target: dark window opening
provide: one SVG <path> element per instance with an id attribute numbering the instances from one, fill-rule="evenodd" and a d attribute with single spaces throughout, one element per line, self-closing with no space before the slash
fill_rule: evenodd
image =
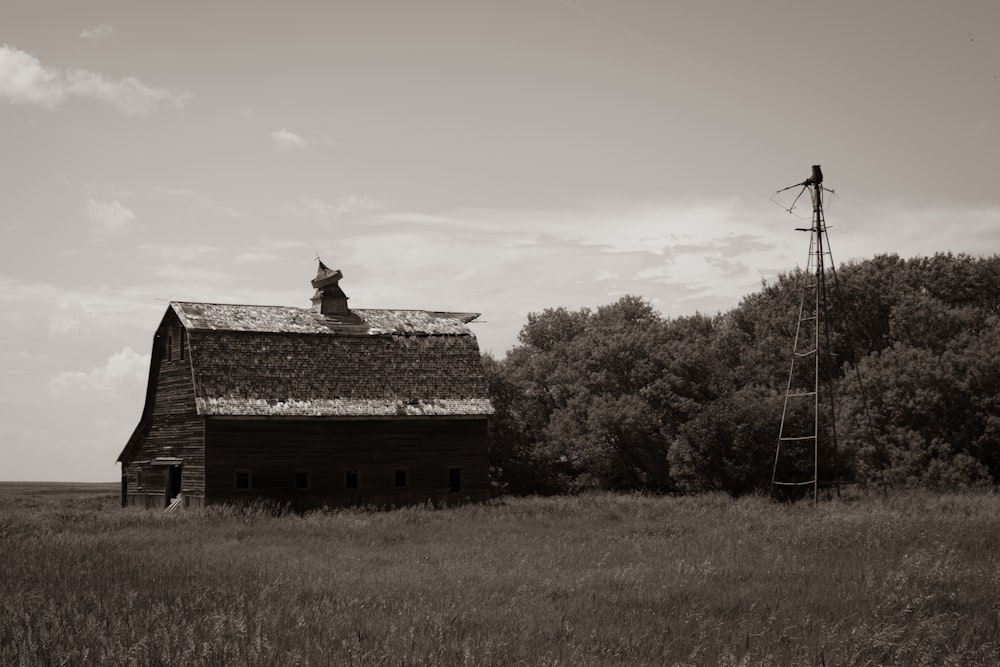
<path id="1" fill-rule="evenodd" d="M 166 358 L 168 362 L 173 360 L 173 336 L 171 331 L 167 336 L 166 345 Z"/>
<path id="2" fill-rule="evenodd" d="M 235 488 L 246 490 L 251 488 L 251 483 L 252 483 L 250 470 L 237 470 L 235 474 Z"/>
<path id="3" fill-rule="evenodd" d="M 178 333 L 179 353 L 179 359 L 184 360 L 185 358 L 185 337 L 184 330 L 180 329 Z"/>
<path id="4" fill-rule="evenodd" d="M 458 492 L 462 489 L 461 478 L 461 468 L 451 468 L 448 470 L 449 488 L 449 492 Z"/>
<path id="5" fill-rule="evenodd" d="M 294 480 L 295 484 L 295 488 L 301 490 L 308 489 L 308 472 L 295 472 Z"/>
<path id="6" fill-rule="evenodd" d="M 398 469 L 394 471 L 395 488 L 396 486 L 398 488 L 407 486 L 407 471 L 403 469 Z"/>
<path id="7" fill-rule="evenodd" d="M 345 487 L 348 489 L 355 489 L 359 488 L 359 474 L 355 471 L 348 470 L 345 474 Z"/>

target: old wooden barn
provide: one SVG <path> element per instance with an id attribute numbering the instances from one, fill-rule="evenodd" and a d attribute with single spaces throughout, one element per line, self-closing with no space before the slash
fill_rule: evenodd
<path id="1" fill-rule="evenodd" d="M 468 326 L 479 314 L 414 310 L 350 309 L 339 282 L 343 275 L 319 263 L 312 308 L 171 302 L 154 336 L 149 377 L 141 419 L 117 460 L 122 464 L 122 504 L 152 507 L 201 506 L 210 503 L 273 499 L 300 509 L 351 504 L 397 505 L 428 501 L 443 502 L 474 501 L 488 498 L 487 416 L 491 413 L 477 340 Z"/>

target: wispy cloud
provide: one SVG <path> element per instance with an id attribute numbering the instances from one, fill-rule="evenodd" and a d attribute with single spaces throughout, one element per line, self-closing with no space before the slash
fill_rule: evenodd
<path id="1" fill-rule="evenodd" d="M 153 88 L 132 77 L 128 77 L 115 81 L 101 74 L 84 70 L 68 70 L 65 76 L 65 89 L 68 94 L 99 100 L 110 104 L 127 114 L 143 114 L 148 112 L 160 103 L 166 101 L 172 101 L 178 106 L 183 104 L 187 96 L 175 94 L 164 88 Z"/>
<path id="2" fill-rule="evenodd" d="M 155 303 L 158 287 L 154 285 L 130 286 L 120 289 L 106 287 L 79 287 L 39 282 L 26 282 L 0 276 L 0 320 L 8 332 L 16 330 L 22 340 L 34 340 L 40 335 L 47 334 L 49 338 L 80 340 L 91 337 L 104 340 L 134 329 L 144 331 L 155 325 L 163 309 L 161 304 Z"/>
<path id="3" fill-rule="evenodd" d="M 379 201 L 363 196 L 351 195 L 340 198 L 337 202 L 330 202 L 317 198 L 302 198 L 298 204 L 285 207 L 285 212 L 299 216 L 310 217 L 318 222 L 327 223 L 343 217 L 372 211 L 382 207 Z"/>
<path id="4" fill-rule="evenodd" d="M 174 188 L 166 186 L 158 185 L 153 187 L 153 191 L 154 193 L 177 197 L 192 197 L 198 194 L 196 190 L 185 188 Z"/>
<path id="5" fill-rule="evenodd" d="M 141 257 L 151 259 L 157 262 L 216 262 L 225 252 L 229 252 L 220 246 L 193 243 L 189 244 L 171 244 L 159 243 L 155 244 L 143 243 L 138 246 L 137 251 Z"/>
<path id="6" fill-rule="evenodd" d="M 106 38 L 114 34 L 114 27 L 107 23 L 103 23 L 93 28 L 83 30 L 79 36 L 84 39 L 95 40 Z"/>
<path id="7" fill-rule="evenodd" d="M 176 188 L 160 185 L 152 187 L 152 192 L 157 195 L 168 197 L 180 201 L 191 201 L 233 218 L 245 218 L 247 214 L 229 205 L 219 201 L 209 196 L 201 195 L 195 190 L 187 188 Z"/>
<path id="8" fill-rule="evenodd" d="M 107 235 L 117 234 L 123 232 L 128 228 L 135 218 L 133 211 L 127 208 L 116 199 L 108 202 L 102 202 L 91 198 L 87 205 L 87 214 L 96 232 Z"/>
<path id="9" fill-rule="evenodd" d="M 274 142 L 278 149 L 284 149 L 303 148 L 309 143 L 299 135 L 285 129 L 280 129 L 271 133 L 270 136 Z"/>
<path id="10" fill-rule="evenodd" d="M 163 282 L 163 295 L 179 299 L 223 298 L 217 295 L 232 292 L 247 282 L 248 276 L 246 265 L 254 265 L 263 268 L 270 264 L 279 265 L 279 275 L 284 275 L 286 267 L 296 264 L 308 267 L 314 251 L 308 248 L 317 245 L 290 239 L 259 239 L 244 245 L 177 244 L 149 243 L 138 245 L 137 252 L 147 268 L 147 275 Z M 253 297 L 254 302 L 258 302 L 260 297 Z"/>
<path id="11" fill-rule="evenodd" d="M 89 183 L 82 185 L 81 190 L 88 198 L 103 199 L 121 199 L 135 196 L 135 192 L 126 189 L 115 183 L 104 182 L 106 183 Z"/>
<path id="12" fill-rule="evenodd" d="M 36 104 L 52 108 L 72 97 L 92 99 L 109 104 L 126 114 L 145 114 L 163 102 L 171 102 L 179 107 L 191 96 L 177 93 L 164 88 L 150 87 L 132 76 L 115 80 L 103 74 L 82 69 L 73 68 L 62 70 L 44 66 L 36 56 L 4 44 L 0 49 L 0 97 L 5 97 L 12 102 Z"/>
<path id="13" fill-rule="evenodd" d="M 485 323 L 475 329 L 484 349 L 502 352 L 513 342 L 528 313 L 550 307 L 594 307 L 611 302 L 625 294 L 642 295 L 665 315 L 676 316 L 698 311 L 712 313 L 734 307 L 742 296 L 756 289 L 771 267 L 793 268 L 799 253 L 791 253 L 796 247 L 775 240 L 766 214 L 739 207 L 738 201 L 722 201 L 583 208 L 575 211 L 475 209 L 431 213 L 399 211 L 374 212 L 362 224 L 346 225 L 336 239 L 336 262 L 348 278 L 342 283 L 356 306 L 483 310 Z M 319 215 L 326 209 L 312 205 Z M 326 258 L 327 248 L 317 248 Z"/>
<path id="14" fill-rule="evenodd" d="M 54 396 L 88 398 L 93 396 L 120 395 L 142 390 L 149 370 L 150 354 L 137 354 L 129 346 L 108 357 L 104 364 L 86 371 L 64 371 L 49 380 L 49 390 Z"/>
<path id="15" fill-rule="evenodd" d="M 1000 236 L 996 233 L 1000 226 L 1000 207 L 958 207 L 946 208 L 934 206 L 910 207 L 895 201 L 865 209 L 842 207 L 826 217 L 836 228 L 831 232 L 836 260 L 871 257 L 874 253 L 895 252 L 902 257 L 925 256 L 947 251 L 968 253 L 974 255 L 990 255 L 1000 252 Z"/>
<path id="16" fill-rule="evenodd" d="M 280 257 L 277 253 L 255 250 L 250 250 L 239 253 L 231 260 L 236 264 L 253 264 L 270 263 L 279 261 Z"/>

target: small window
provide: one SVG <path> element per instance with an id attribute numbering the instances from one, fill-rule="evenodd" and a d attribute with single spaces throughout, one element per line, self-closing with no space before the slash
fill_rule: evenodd
<path id="1" fill-rule="evenodd" d="M 407 471 L 404 469 L 396 469 L 394 472 L 395 487 L 399 488 L 403 488 L 408 486 L 407 479 Z"/>
<path id="2" fill-rule="evenodd" d="M 305 490 L 309 488 L 308 472 L 296 471 L 294 477 L 295 488 L 299 490 Z"/>
<path id="3" fill-rule="evenodd" d="M 348 489 L 359 489 L 359 476 L 356 471 L 348 470 L 345 474 L 345 487 Z"/>
<path id="4" fill-rule="evenodd" d="M 179 359 L 184 360 L 185 358 L 185 334 L 183 328 L 178 329 L 179 358 Z"/>
<path id="5" fill-rule="evenodd" d="M 449 468 L 448 472 L 449 486 L 449 492 L 460 492 L 462 487 L 461 472 L 461 468 Z"/>
<path id="6" fill-rule="evenodd" d="M 235 473 L 235 489 L 247 490 L 251 488 L 252 482 L 251 474 L 249 470 L 237 470 Z"/>
<path id="7" fill-rule="evenodd" d="M 166 358 L 168 362 L 173 360 L 173 334 L 171 330 L 167 335 L 166 346 Z"/>

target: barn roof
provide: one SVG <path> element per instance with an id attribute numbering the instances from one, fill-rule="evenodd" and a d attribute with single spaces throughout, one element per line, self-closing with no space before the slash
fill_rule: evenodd
<path id="1" fill-rule="evenodd" d="M 475 313 L 452 313 L 415 310 L 351 310 L 352 318 L 329 317 L 302 308 L 173 302 L 170 308 L 187 330 L 198 414 L 209 416 L 306 417 L 480 416 L 492 413 L 477 342 L 467 323 L 479 316 Z"/>
<path id="2" fill-rule="evenodd" d="M 229 331 L 347 335 L 353 334 L 436 335 L 473 335 L 466 324 L 479 317 L 479 313 L 447 312 L 411 310 L 358 309 L 349 311 L 354 317 L 325 316 L 308 309 L 292 307 L 179 302 L 172 302 L 171 305 L 184 326 L 190 331 Z"/>

